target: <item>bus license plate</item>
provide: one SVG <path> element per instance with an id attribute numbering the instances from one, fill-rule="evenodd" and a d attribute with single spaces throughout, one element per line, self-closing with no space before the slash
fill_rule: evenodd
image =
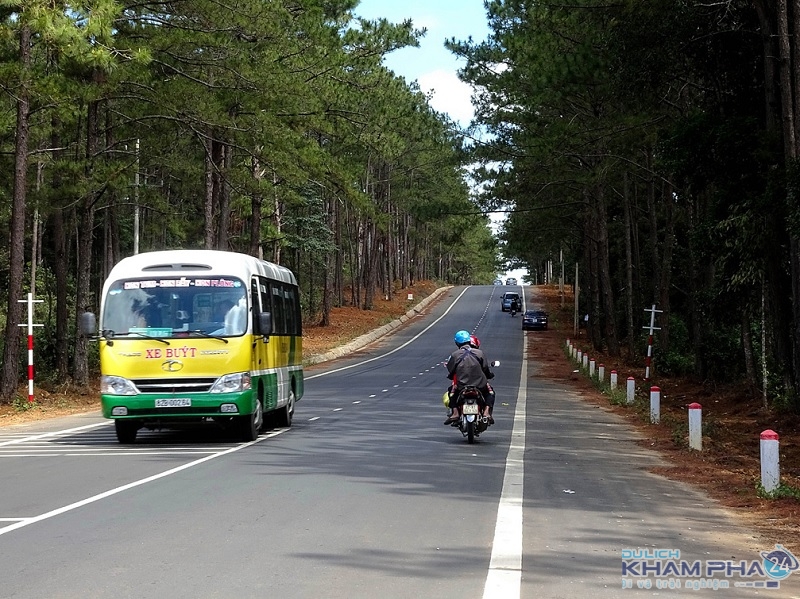
<path id="1" fill-rule="evenodd" d="M 463 413 L 466 415 L 477 415 L 479 412 L 479 406 L 476 404 L 464 404 L 463 409 Z"/>
<path id="2" fill-rule="evenodd" d="M 168 408 L 187 407 L 191 407 L 191 398 L 167 398 L 163 399 L 155 399 L 155 408 Z"/>

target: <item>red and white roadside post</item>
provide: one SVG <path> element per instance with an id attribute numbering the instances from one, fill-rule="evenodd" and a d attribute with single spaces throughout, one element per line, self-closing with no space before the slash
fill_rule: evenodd
<path id="1" fill-rule="evenodd" d="M 656 386 L 652 386 L 650 392 L 650 420 L 652 424 L 658 424 L 660 421 L 660 388 Z"/>
<path id="2" fill-rule="evenodd" d="M 610 386 L 611 390 L 615 390 L 617 388 L 618 380 L 618 374 L 616 370 L 612 370 L 610 374 Z"/>
<path id="3" fill-rule="evenodd" d="M 583 352 L 581 349 L 577 349 L 577 362 L 579 363 L 579 367 L 582 361 L 583 353 Z"/>
<path id="4" fill-rule="evenodd" d="M 698 451 L 702 451 L 702 406 L 698 403 L 692 403 L 688 405 L 689 444 L 690 448 Z"/>
<path id="5" fill-rule="evenodd" d="M 604 380 L 605 368 L 603 364 L 599 364 L 598 367 L 598 381 L 603 384 Z"/>
<path id="6" fill-rule="evenodd" d="M 771 493 L 778 489 L 780 483 L 779 462 L 779 435 L 774 431 L 769 429 L 762 432 L 760 436 L 761 481 L 764 490 L 768 493 Z"/>
<path id="7" fill-rule="evenodd" d="M 42 326 L 44 324 L 33 324 L 33 303 L 43 303 L 43 300 L 34 300 L 32 294 L 28 292 L 26 300 L 18 300 L 19 303 L 27 303 L 28 309 L 28 319 L 27 324 L 20 323 L 18 326 L 27 326 L 28 330 L 27 346 L 28 350 L 28 399 L 29 403 L 34 401 L 33 386 L 34 376 L 33 353 L 34 342 L 33 333 L 33 327 Z"/>
<path id="8" fill-rule="evenodd" d="M 596 361 L 594 358 L 590 358 L 589 361 L 589 374 L 590 378 L 594 378 L 595 374 L 596 366 Z"/>
<path id="9" fill-rule="evenodd" d="M 626 388 L 627 397 L 626 395 L 627 404 L 630 405 L 634 403 L 635 393 L 635 379 L 632 377 L 627 377 L 627 390 Z"/>
<path id="10" fill-rule="evenodd" d="M 584 369 L 588 368 L 588 353 L 584 352 L 583 354 L 582 361 L 582 366 Z"/>
<path id="11" fill-rule="evenodd" d="M 653 336 L 653 332 L 656 330 L 660 330 L 660 327 L 655 327 L 655 314 L 663 312 L 660 310 L 656 310 L 656 306 L 654 303 L 650 309 L 646 309 L 643 311 L 651 313 L 649 327 L 641 327 L 649 329 L 647 355 L 645 365 L 646 366 L 645 373 L 645 382 L 650 380 L 652 356 Z"/>

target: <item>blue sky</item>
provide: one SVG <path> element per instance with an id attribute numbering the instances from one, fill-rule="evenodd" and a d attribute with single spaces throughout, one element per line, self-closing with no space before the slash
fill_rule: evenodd
<path id="1" fill-rule="evenodd" d="M 410 18 L 416 28 L 427 28 L 427 33 L 420 43 L 420 48 L 404 48 L 388 55 L 385 62 L 386 66 L 409 81 L 417 80 L 423 92 L 433 91 L 431 105 L 435 110 L 446 113 L 463 125 L 467 125 L 472 116 L 471 88 L 457 79 L 456 71 L 465 65 L 444 47 L 444 41 L 448 39 L 467 40 L 470 36 L 477 42 L 485 40 L 489 32 L 483 0 L 362 0 L 354 12 L 359 16 L 370 19 L 385 18 L 391 22 L 397 23 Z"/>

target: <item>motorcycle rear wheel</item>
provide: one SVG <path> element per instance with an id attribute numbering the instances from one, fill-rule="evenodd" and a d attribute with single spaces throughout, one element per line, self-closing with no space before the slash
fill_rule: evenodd
<path id="1" fill-rule="evenodd" d="M 475 440 L 475 436 L 476 422 L 472 421 L 467 423 L 467 439 L 469 444 L 473 444 Z"/>

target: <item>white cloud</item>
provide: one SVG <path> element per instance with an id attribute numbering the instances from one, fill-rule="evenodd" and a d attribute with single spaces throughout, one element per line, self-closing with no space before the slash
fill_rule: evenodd
<path id="1" fill-rule="evenodd" d="M 453 119 L 463 125 L 468 125 L 474 114 L 474 109 L 471 102 L 472 87 L 460 80 L 455 73 L 444 70 L 438 70 L 422 74 L 418 80 L 420 88 L 425 93 L 432 92 L 431 105 L 436 111 L 448 114 Z"/>

